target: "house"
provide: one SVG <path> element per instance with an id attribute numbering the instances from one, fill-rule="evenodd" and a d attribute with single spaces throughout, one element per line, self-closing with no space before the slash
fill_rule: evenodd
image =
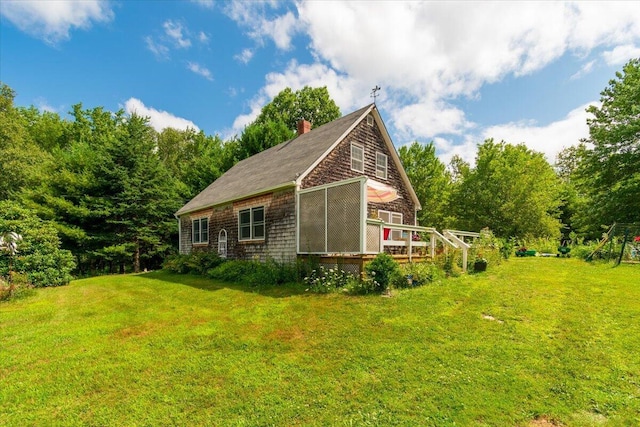
<path id="1" fill-rule="evenodd" d="M 201 249 L 215 250 L 223 257 L 238 259 L 272 259 L 284 261 L 307 255 L 353 257 L 372 256 L 383 251 L 411 256 L 428 249 L 425 241 L 415 242 L 418 233 L 429 233 L 435 230 L 418 226 L 416 218 L 420 203 L 411 185 L 375 104 L 372 104 L 312 130 L 311 123 L 301 120 L 298 125 L 298 134 L 295 138 L 261 152 L 238 163 L 176 212 L 179 223 L 179 245 L 181 254 Z"/>

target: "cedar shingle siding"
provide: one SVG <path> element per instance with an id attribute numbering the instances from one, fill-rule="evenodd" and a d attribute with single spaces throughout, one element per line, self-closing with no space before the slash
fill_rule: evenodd
<path id="1" fill-rule="evenodd" d="M 180 219 L 180 253 L 189 253 L 195 250 L 207 250 L 218 251 L 218 238 L 220 230 L 224 228 L 227 234 L 227 254 L 229 258 L 291 261 L 297 257 L 296 238 L 296 188 L 304 189 L 357 177 L 365 176 L 393 187 L 398 191 L 400 198 L 390 203 L 369 203 L 367 207 L 368 216 L 373 218 L 379 209 L 402 213 L 404 224 L 415 225 L 415 210 L 418 200 L 397 160 L 397 156 L 384 127 L 375 106 L 372 104 L 239 162 L 175 213 Z M 238 225 L 239 211 L 264 205 L 265 225 L 265 238 L 261 240 L 238 241 Z M 192 244 L 192 218 L 209 217 L 209 244 Z M 364 173 L 351 170 L 351 142 L 364 146 Z M 387 179 L 376 178 L 376 151 L 387 155 Z M 375 120 L 367 120 L 368 114 Z"/>
<path id="2" fill-rule="evenodd" d="M 415 217 L 415 206 L 395 164 L 376 122 L 373 126 L 367 125 L 367 120 L 362 120 L 349 134 L 330 154 L 303 179 L 302 184 L 303 189 L 364 175 L 351 169 L 351 142 L 364 146 L 364 173 L 367 177 L 394 187 L 402 198 L 389 203 L 369 203 L 367 209 L 369 218 L 379 209 L 403 213 L 403 224 L 414 225 Z M 376 178 L 376 154 L 377 150 L 388 156 L 387 172 L 387 179 Z"/>
<path id="3" fill-rule="evenodd" d="M 227 253 L 229 258 L 240 259 L 257 259 L 264 261 L 269 258 L 280 261 L 290 261 L 295 259 L 296 255 L 295 237 L 296 233 L 295 214 L 295 195 L 294 190 L 290 189 L 250 198 L 192 213 L 181 217 L 181 240 L 180 253 L 188 253 L 198 249 L 217 251 L 220 230 L 224 228 L 227 233 Z M 253 241 L 238 241 L 238 211 L 256 206 L 264 206 L 265 212 L 265 239 Z M 198 218 L 209 215 L 209 245 L 191 245 L 192 219 Z"/>

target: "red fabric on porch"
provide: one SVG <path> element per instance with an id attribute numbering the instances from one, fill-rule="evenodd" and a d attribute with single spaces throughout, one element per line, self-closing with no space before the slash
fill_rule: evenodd
<path id="1" fill-rule="evenodd" d="M 391 231 L 391 229 L 387 228 L 383 228 L 383 234 L 384 240 L 389 240 L 389 236 Z"/>

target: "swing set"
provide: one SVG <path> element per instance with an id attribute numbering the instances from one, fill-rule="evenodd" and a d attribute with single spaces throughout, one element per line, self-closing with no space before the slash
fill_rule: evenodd
<path id="1" fill-rule="evenodd" d="M 640 263 L 640 224 L 634 223 L 614 223 L 606 233 L 604 233 L 602 239 L 596 248 L 585 260 L 591 261 L 596 257 L 605 258 L 609 261 L 614 260 L 616 265 L 623 263 Z M 608 243 L 608 247 L 607 254 L 603 253 Z"/>

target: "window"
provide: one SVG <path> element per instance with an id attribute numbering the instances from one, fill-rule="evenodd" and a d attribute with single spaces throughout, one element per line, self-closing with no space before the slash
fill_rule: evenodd
<path id="1" fill-rule="evenodd" d="M 367 125 L 372 126 L 373 126 L 374 122 L 374 118 L 370 115 L 368 115 L 367 118 Z"/>
<path id="2" fill-rule="evenodd" d="M 239 213 L 239 240 L 256 240 L 265 238 L 265 225 L 264 206 L 241 210 Z"/>
<path id="3" fill-rule="evenodd" d="M 218 255 L 222 258 L 227 258 L 227 233 L 225 229 L 221 229 L 219 233 L 218 240 Z"/>
<path id="4" fill-rule="evenodd" d="M 352 143 L 351 146 L 351 169 L 360 172 L 364 172 L 364 149 L 362 146 Z"/>
<path id="5" fill-rule="evenodd" d="M 192 220 L 192 234 L 193 232 L 192 240 L 193 244 L 204 244 L 208 243 L 208 218 L 204 217 L 205 218 L 200 218 Z"/>
<path id="6" fill-rule="evenodd" d="M 384 179 L 387 179 L 387 163 L 388 159 L 387 155 L 384 154 L 380 152 L 376 152 L 376 177 Z"/>
<path id="7" fill-rule="evenodd" d="M 378 217 L 383 221 L 390 224 L 403 224 L 403 214 L 395 212 L 380 210 L 378 210 Z M 391 240 L 403 240 L 402 231 L 403 230 L 391 229 Z M 387 234 L 385 231 L 385 240 L 387 240 Z"/>

